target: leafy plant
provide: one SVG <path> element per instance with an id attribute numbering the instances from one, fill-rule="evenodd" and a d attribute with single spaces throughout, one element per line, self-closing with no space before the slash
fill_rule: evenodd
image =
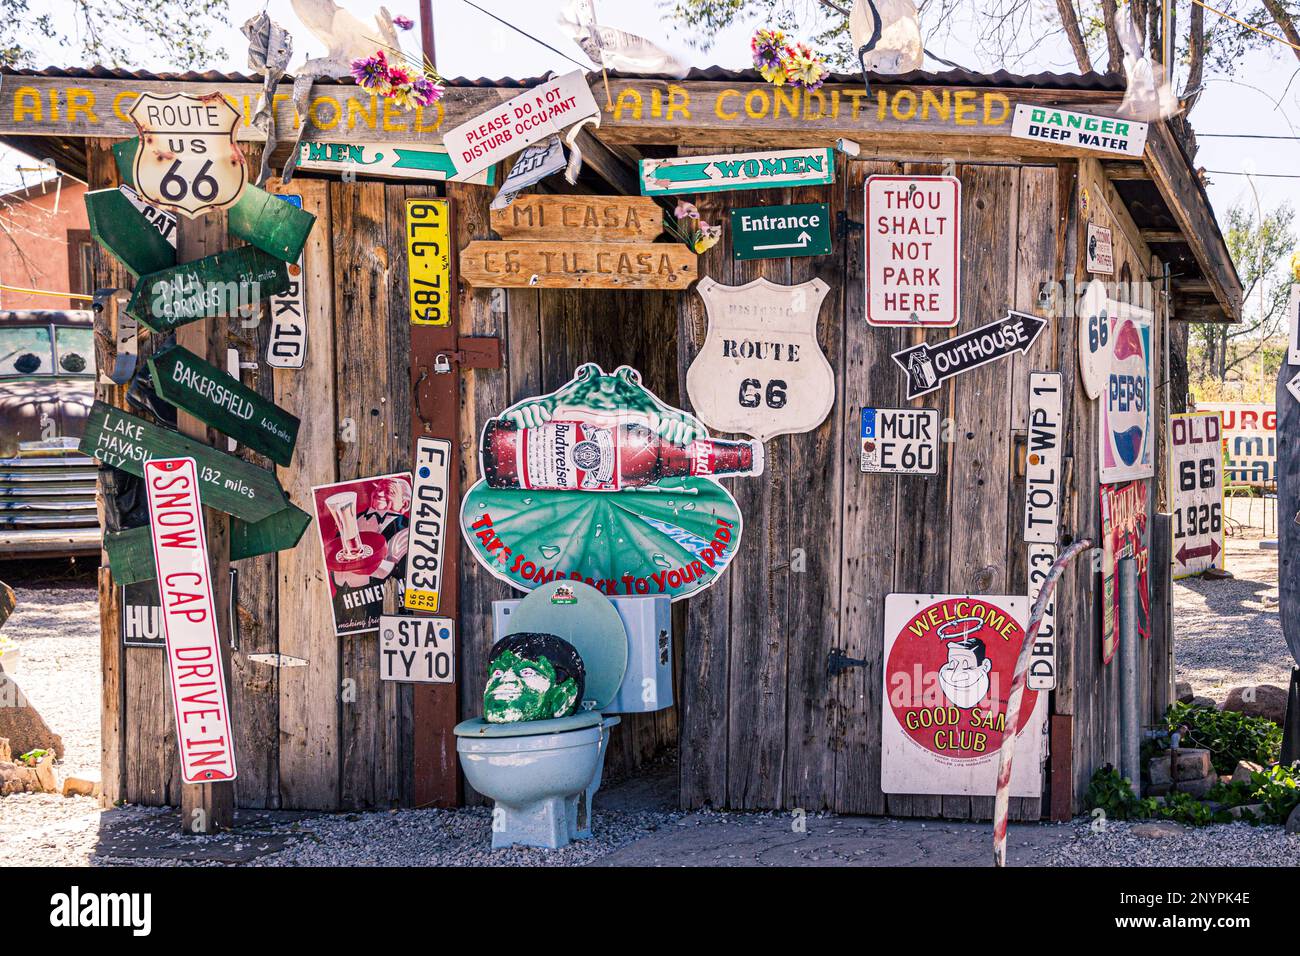
<path id="1" fill-rule="evenodd" d="M 18 760 L 30 766 L 34 766 L 50 752 L 44 749 L 34 749 L 19 756 Z"/>
<path id="2" fill-rule="evenodd" d="M 1244 760 L 1266 765 L 1276 762 L 1280 755 L 1282 736 L 1281 728 L 1271 721 L 1262 718 L 1250 717 L 1234 711 L 1220 711 L 1215 708 L 1175 702 L 1165 713 L 1166 727 L 1172 732 L 1184 728 L 1180 746 L 1208 749 L 1215 771 L 1222 774 L 1232 773 L 1239 761 Z"/>
<path id="3" fill-rule="evenodd" d="M 1099 808 L 1103 810 L 1107 818 L 1117 820 L 1144 819 L 1148 814 L 1147 802 L 1135 795 L 1129 782 L 1112 765 L 1108 764 L 1094 771 L 1085 799 L 1089 810 Z"/>
<path id="4" fill-rule="evenodd" d="M 1240 782 L 1221 784 L 1212 789 L 1209 794 L 1210 799 L 1230 807 L 1252 805 L 1261 806 L 1259 813 L 1249 812 L 1241 817 L 1251 823 L 1284 824 L 1300 801 L 1300 764 L 1285 766 L 1279 764 L 1262 772 L 1253 772 L 1250 782 Z"/>

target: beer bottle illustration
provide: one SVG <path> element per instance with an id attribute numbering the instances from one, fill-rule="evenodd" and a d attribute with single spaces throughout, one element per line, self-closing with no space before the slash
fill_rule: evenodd
<path id="1" fill-rule="evenodd" d="M 762 442 L 697 439 L 684 445 L 665 440 L 643 424 L 627 422 L 610 427 L 576 420 L 553 420 L 536 427 L 522 427 L 507 419 L 492 419 L 485 428 L 481 452 L 485 480 L 490 487 L 541 490 L 571 490 L 613 492 L 655 484 L 665 478 L 757 475 L 763 473 L 764 451 Z"/>

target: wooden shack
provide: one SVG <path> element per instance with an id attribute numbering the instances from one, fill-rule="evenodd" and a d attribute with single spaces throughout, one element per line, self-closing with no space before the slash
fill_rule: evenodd
<path id="1" fill-rule="evenodd" d="M 829 254 L 744 261 L 733 253 L 730 233 L 699 259 L 699 274 L 733 286 L 762 277 L 783 285 L 818 278 L 827 284 L 817 338 L 835 374 L 834 409 L 816 430 L 769 439 L 764 477 L 731 485 L 746 522 L 739 553 L 717 586 L 674 606 L 675 707 L 623 720 L 613 741 L 607 775 L 622 775 L 675 753 L 682 805 L 977 819 L 991 816 L 991 797 L 886 794 L 880 789 L 883 602 L 887 593 L 1026 594 L 1028 565 L 1022 535 L 1029 371 L 1060 371 L 1065 385 L 1061 543 L 1100 534 L 1097 408 L 1079 383 L 1078 323 L 1063 307 L 1087 273 L 1088 223 L 1111 229 L 1114 278 L 1153 290 L 1155 435 L 1184 404 L 1186 321 L 1238 321 L 1241 287 L 1187 149 L 1167 123 L 1152 123 L 1140 157 L 1011 136 L 1016 104 L 1112 115 L 1123 95 L 1122 79 L 1097 75 L 918 73 L 895 77 L 835 77 L 817 92 L 770 86 L 754 73 L 709 69 L 678 81 L 621 76 L 589 77 L 602 121 L 578 135 L 586 166 L 576 187 L 552 176 L 537 191 L 585 196 L 638 194 L 638 160 L 782 148 L 835 147 L 833 183 L 686 195 L 709 222 L 726 222 L 728 210 L 777 203 L 826 203 L 834 221 Z M 250 363 L 242 379 L 303 422 L 291 465 L 274 468 L 287 495 L 304 509 L 316 485 L 410 469 L 416 436 L 453 439 L 457 490 L 477 480 L 476 442 L 483 423 L 516 400 L 559 388 L 583 362 L 637 367 L 654 393 L 687 410 L 686 371 L 705 338 L 706 312 L 695 291 L 458 287 L 453 328 L 432 337 L 409 323 L 405 200 L 439 196 L 452 200 L 454 248 L 492 238 L 489 208 L 496 186 L 302 172 L 269 190 L 297 194 L 317 220 L 303 257 L 308 359 L 299 371 L 265 365 L 267 324 L 208 319 L 181 329 L 181 341 L 213 360 L 232 346 Z M 291 549 L 230 563 L 225 519 L 213 512 L 208 522 L 228 651 L 240 807 L 325 809 L 456 804 L 477 799 L 459 780 L 451 725 L 479 711 L 495 600 L 518 595 L 452 547 L 444 605 L 458 621 L 456 684 L 416 685 L 380 681 L 373 633 L 335 637 L 314 528 Z M 961 182 L 960 324 L 957 329 L 875 328 L 864 321 L 864 181 L 874 174 L 950 174 Z M 262 86 L 249 77 L 6 70 L 0 89 L 0 141 L 52 161 L 96 190 L 121 182 L 111 147 L 136 133 L 123 112 L 141 91 L 223 92 L 250 119 Z M 1118 760 L 1118 666 L 1103 664 L 1098 570 L 1086 559 L 1070 566 L 1056 593 L 1059 679 L 1050 697 L 1050 755 L 1042 797 L 1014 800 L 1014 818 L 1062 818 L 1078 812 L 1092 771 Z M 107 564 L 100 570 L 103 686 L 103 789 L 106 802 L 201 805 L 180 782 L 163 656 L 154 648 L 123 646 L 119 589 Z M 542 81 L 453 81 L 438 108 L 406 115 L 349 84 L 318 84 L 305 138 L 325 143 L 440 144 L 441 133 Z M 1050 320 L 1030 351 L 970 370 L 909 403 L 894 352 L 998 319 L 1010 308 Z M 934 407 L 952 426 L 935 475 L 868 475 L 858 467 L 862 407 Z M 1141 644 L 1144 719 L 1153 724 L 1171 699 L 1173 655 L 1163 442 L 1149 484 L 1151 637 Z M 224 213 L 180 223 L 180 248 L 192 257 L 227 247 Z M 281 161 L 296 120 L 287 95 L 276 97 Z M 129 288 L 128 278 L 101 252 L 97 285 Z M 181 427 L 215 445 L 225 439 L 182 415 Z M 101 383 L 99 398 L 126 408 L 125 388 Z M 244 128 L 252 169 L 264 134 Z M 863 663 L 831 674 L 831 652 Z M 114 475 L 102 468 L 104 499 L 113 497 Z M 239 454 L 267 469 L 273 464 L 241 446 Z M 449 375 L 434 371 L 438 353 L 453 363 Z M 111 308 L 98 329 L 113 342 Z M 481 339 L 499 342 L 499 364 Z"/>

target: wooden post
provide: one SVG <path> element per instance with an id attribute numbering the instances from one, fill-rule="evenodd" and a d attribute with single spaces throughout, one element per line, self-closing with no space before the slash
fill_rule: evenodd
<path id="1" fill-rule="evenodd" d="M 230 606 L 229 516 L 206 506 L 204 512 L 211 567 L 212 586 L 224 680 L 228 689 L 231 681 Z M 181 823 L 183 831 L 194 834 L 213 834 L 229 828 L 234 822 L 234 782 L 228 781 L 209 784 L 182 785 L 181 790 Z M 226 245 L 226 214 L 217 212 L 192 221 L 180 218 L 178 232 L 178 261 L 190 261 L 221 251 Z M 232 317 L 200 320 L 176 330 L 177 343 L 221 368 L 225 366 L 226 324 L 240 319 Z M 218 435 L 199 419 L 179 410 L 177 424 L 181 433 L 216 446 Z"/>

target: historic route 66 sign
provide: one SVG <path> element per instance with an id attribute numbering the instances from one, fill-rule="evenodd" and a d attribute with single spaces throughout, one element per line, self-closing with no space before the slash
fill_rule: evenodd
<path id="1" fill-rule="evenodd" d="M 705 304 L 710 324 L 704 343 L 687 373 L 687 389 L 697 417 L 719 432 L 747 434 L 764 441 L 776 435 L 809 431 L 820 425 L 832 408 L 835 391 L 833 371 L 816 339 L 817 316 L 828 286 L 818 278 L 795 286 L 780 285 L 761 278 L 740 286 L 725 286 L 705 276 L 696 287 Z"/>
<path id="2" fill-rule="evenodd" d="M 144 200 L 157 206 L 193 218 L 214 209 L 230 207 L 238 200 L 247 182 L 245 159 L 235 140 L 235 130 L 241 118 L 239 111 L 217 92 L 200 97 L 179 93 L 161 95 L 146 93 L 139 96 L 128 114 L 140 132 L 140 146 L 136 151 L 133 173 L 135 185 Z"/>

